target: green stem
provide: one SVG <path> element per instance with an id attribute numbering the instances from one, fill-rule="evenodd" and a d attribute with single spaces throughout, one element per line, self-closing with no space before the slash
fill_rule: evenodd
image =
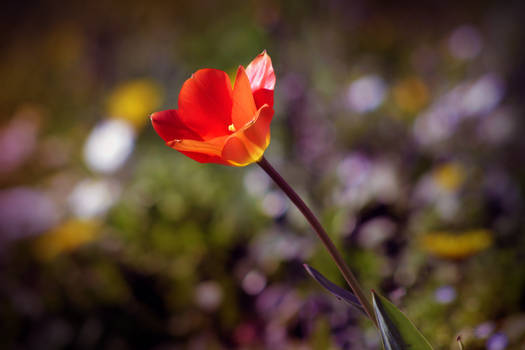
<path id="1" fill-rule="evenodd" d="M 377 325 L 377 323 L 372 306 L 364 294 L 356 278 L 329 237 L 317 218 L 301 198 L 271 165 L 263 156 L 257 163 L 266 172 L 291 200 L 306 218 L 329 253 L 346 281 L 362 305 L 364 309 L 372 321 Z"/>

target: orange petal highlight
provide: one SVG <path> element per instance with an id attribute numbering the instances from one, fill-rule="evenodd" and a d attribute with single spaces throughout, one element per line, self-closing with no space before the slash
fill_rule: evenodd
<path id="1" fill-rule="evenodd" d="M 192 159 L 202 163 L 214 163 L 226 165 L 231 165 L 230 163 L 222 159 L 221 154 L 224 143 L 228 136 L 224 136 L 206 141 L 199 141 L 186 139 L 184 140 L 174 140 L 166 144 Z"/>
<path id="2" fill-rule="evenodd" d="M 200 141 L 188 139 L 179 139 L 171 141 L 166 144 L 171 147 L 182 152 L 191 152 L 200 153 L 213 156 L 220 156 L 222 152 L 223 145 L 226 140 L 227 136 L 223 136 L 206 141 Z"/>
<path id="3" fill-rule="evenodd" d="M 231 165 L 236 166 L 245 166 L 252 163 L 256 161 L 257 159 L 254 160 L 252 156 L 246 147 L 244 143 L 238 137 L 233 137 L 228 140 L 224 146 L 222 153 L 222 159 L 226 161 Z"/>
<path id="4" fill-rule="evenodd" d="M 200 69 L 193 76 L 184 83 L 179 96 L 179 115 L 182 122 L 198 134 L 202 139 L 207 140 L 228 134 L 228 127 L 231 123 L 232 101 L 232 93 L 231 84 L 228 76 L 225 72 L 214 69 Z"/>
<path id="5" fill-rule="evenodd" d="M 239 66 L 236 77 L 235 84 L 233 90 L 233 104 L 231 117 L 234 127 L 238 130 L 244 127 L 244 125 L 251 121 L 254 117 L 257 111 L 249 80 L 243 67 Z"/>
<path id="6" fill-rule="evenodd" d="M 250 164 L 259 160 L 263 155 L 270 142 L 270 125 L 273 114 L 273 110 L 268 105 L 264 105 L 257 113 L 254 119 L 239 130 L 227 138 L 222 151 L 222 158 L 226 161 L 235 166 L 244 166 Z"/>
<path id="7" fill-rule="evenodd" d="M 270 143 L 270 126 L 273 116 L 274 112 L 272 108 L 265 104 L 258 112 L 258 114 L 254 120 L 254 122 L 244 128 L 244 130 L 240 130 L 239 134 L 244 134 L 245 137 L 253 144 L 264 151 Z"/>

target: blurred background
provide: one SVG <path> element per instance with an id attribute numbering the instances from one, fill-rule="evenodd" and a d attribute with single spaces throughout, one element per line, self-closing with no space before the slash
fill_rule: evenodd
<path id="1" fill-rule="evenodd" d="M 409 2 L 349 1 L 171 1 L 152 3 L 119 0 L 110 2 L 9 1 L 1 7 L 0 34 L 0 348 L 17 349 L 380 349 L 378 334 L 359 313 L 326 293 L 301 268 L 306 261 L 342 287 L 344 282 L 304 219 L 255 164 L 242 168 L 198 164 L 164 145 L 147 120 L 152 112 L 175 107 L 180 86 L 197 68 L 212 67 L 234 74 L 239 64 L 247 65 L 263 49 L 269 50 L 277 76 L 275 115 L 267 158 L 311 205 L 367 289 L 372 287 L 400 306 L 437 349 L 458 349 L 454 338 L 460 333 L 467 349 L 525 349 L 524 191 L 525 187 L 524 93 L 525 61 L 522 1 Z"/>

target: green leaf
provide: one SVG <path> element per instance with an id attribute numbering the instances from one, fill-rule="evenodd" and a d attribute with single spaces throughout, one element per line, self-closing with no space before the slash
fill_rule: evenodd
<path id="1" fill-rule="evenodd" d="M 373 299 L 373 306 L 378 323 L 384 347 L 387 350 L 403 350 L 407 349 L 420 350 L 432 350 L 432 346 L 423 336 L 412 323 L 398 308 L 385 298 L 372 291 Z"/>
<path id="2" fill-rule="evenodd" d="M 343 300 L 357 309 L 366 316 L 368 316 L 362 306 L 358 298 L 352 292 L 342 288 L 330 281 L 318 271 L 312 267 L 304 263 L 303 266 L 313 279 L 314 279 L 323 287 L 327 290 L 333 295 L 340 300 Z"/>

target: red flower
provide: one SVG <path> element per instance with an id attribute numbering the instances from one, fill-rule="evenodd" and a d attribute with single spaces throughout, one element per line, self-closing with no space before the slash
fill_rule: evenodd
<path id="1" fill-rule="evenodd" d="M 183 85 L 178 98 L 178 110 L 173 109 L 152 114 L 150 118 L 156 131 L 170 147 L 201 163 L 215 163 L 234 166 L 244 166 L 257 161 L 261 158 L 270 141 L 270 125 L 273 115 L 273 97 L 275 78 L 270 56 L 264 51 L 253 60 L 245 70 L 243 66 L 239 66 L 233 88 L 226 72 L 214 69 L 202 69 L 193 74 Z"/>

